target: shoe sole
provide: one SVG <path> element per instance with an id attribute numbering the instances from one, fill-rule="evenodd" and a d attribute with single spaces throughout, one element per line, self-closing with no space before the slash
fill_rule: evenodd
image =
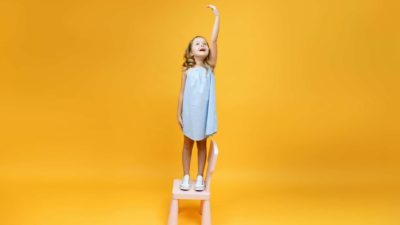
<path id="1" fill-rule="evenodd" d="M 204 191 L 204 187 L 195 187 L 195 190 L 198 191 Z"/>
<path id="2" fill-rule="evenodd" d="M 180 186 L 180 189 L 186 191 L 190 190 L 190 186 Z"/>

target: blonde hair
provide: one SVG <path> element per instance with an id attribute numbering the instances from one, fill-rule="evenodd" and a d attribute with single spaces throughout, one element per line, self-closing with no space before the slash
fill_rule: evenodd
<path id="1" fill-rule="evenodd" d="M 183 70 L 186 70 L 196 65 L 196 63 L 194 58 L 195 57 L 190 55 L 192 48 L 192 46 L 194 39 L 199 38 L 199 37 L 204 39 L 206 41 L 207 45 L 208 46 L 209 46 L 207 40 L 202 36 L 198 36 L 200 35 L 193 37 L 189 43 L 185 51 L 184 56 Z M 203 63 L 208 67 L 207 69 L 211 67 L 208 63 L 208 61 L 210 54 L 210 50 L 207 56 L 204 60 Z"/>

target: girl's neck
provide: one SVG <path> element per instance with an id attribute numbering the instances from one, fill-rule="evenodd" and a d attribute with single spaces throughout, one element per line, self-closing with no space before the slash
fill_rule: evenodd
<path id="1" fill-rule="evenodd" d="M 202 59 L 198 59 L 197 57 L 194 57 L 196 63 L 195 66 L 204 67 L 205 67 L 205 65 Z"/>

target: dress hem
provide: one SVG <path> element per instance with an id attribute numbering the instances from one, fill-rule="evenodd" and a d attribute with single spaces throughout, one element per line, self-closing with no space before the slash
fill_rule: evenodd
<path id="1" fill-rule="evenodd" d="M 194 141 L 200 141 L 206 139 L 204 138 L 209 138 L 213 136 L 218 132 L 216 131 L 212 133 L 204 136 L 202 139 L 197 139 L 193 138 L 188 135 L 187 136 L 184 132 L 183 135 L 190 139 Z"/>

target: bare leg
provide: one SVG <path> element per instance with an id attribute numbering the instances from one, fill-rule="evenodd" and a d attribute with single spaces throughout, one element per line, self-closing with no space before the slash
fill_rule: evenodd
<path id="1" fill-rule="evenodd" d="M 196 141 L 198 152 L 198 175 L 204 176 L 203 175 L 207 154 L 206 144 L 207 142 L 207 138 L 204 138 L 204 139 L 200 141 Z"/>
<path id="2" fill-rule="evenodd" d="M 194 141 L 184 135 L 184 142 L 182 155 L 182 159 L 183 165 L 184 175 L 189 175 L 190 168 L 190 164 L 192 152 L 193 147 L 194 143 Z"/>

